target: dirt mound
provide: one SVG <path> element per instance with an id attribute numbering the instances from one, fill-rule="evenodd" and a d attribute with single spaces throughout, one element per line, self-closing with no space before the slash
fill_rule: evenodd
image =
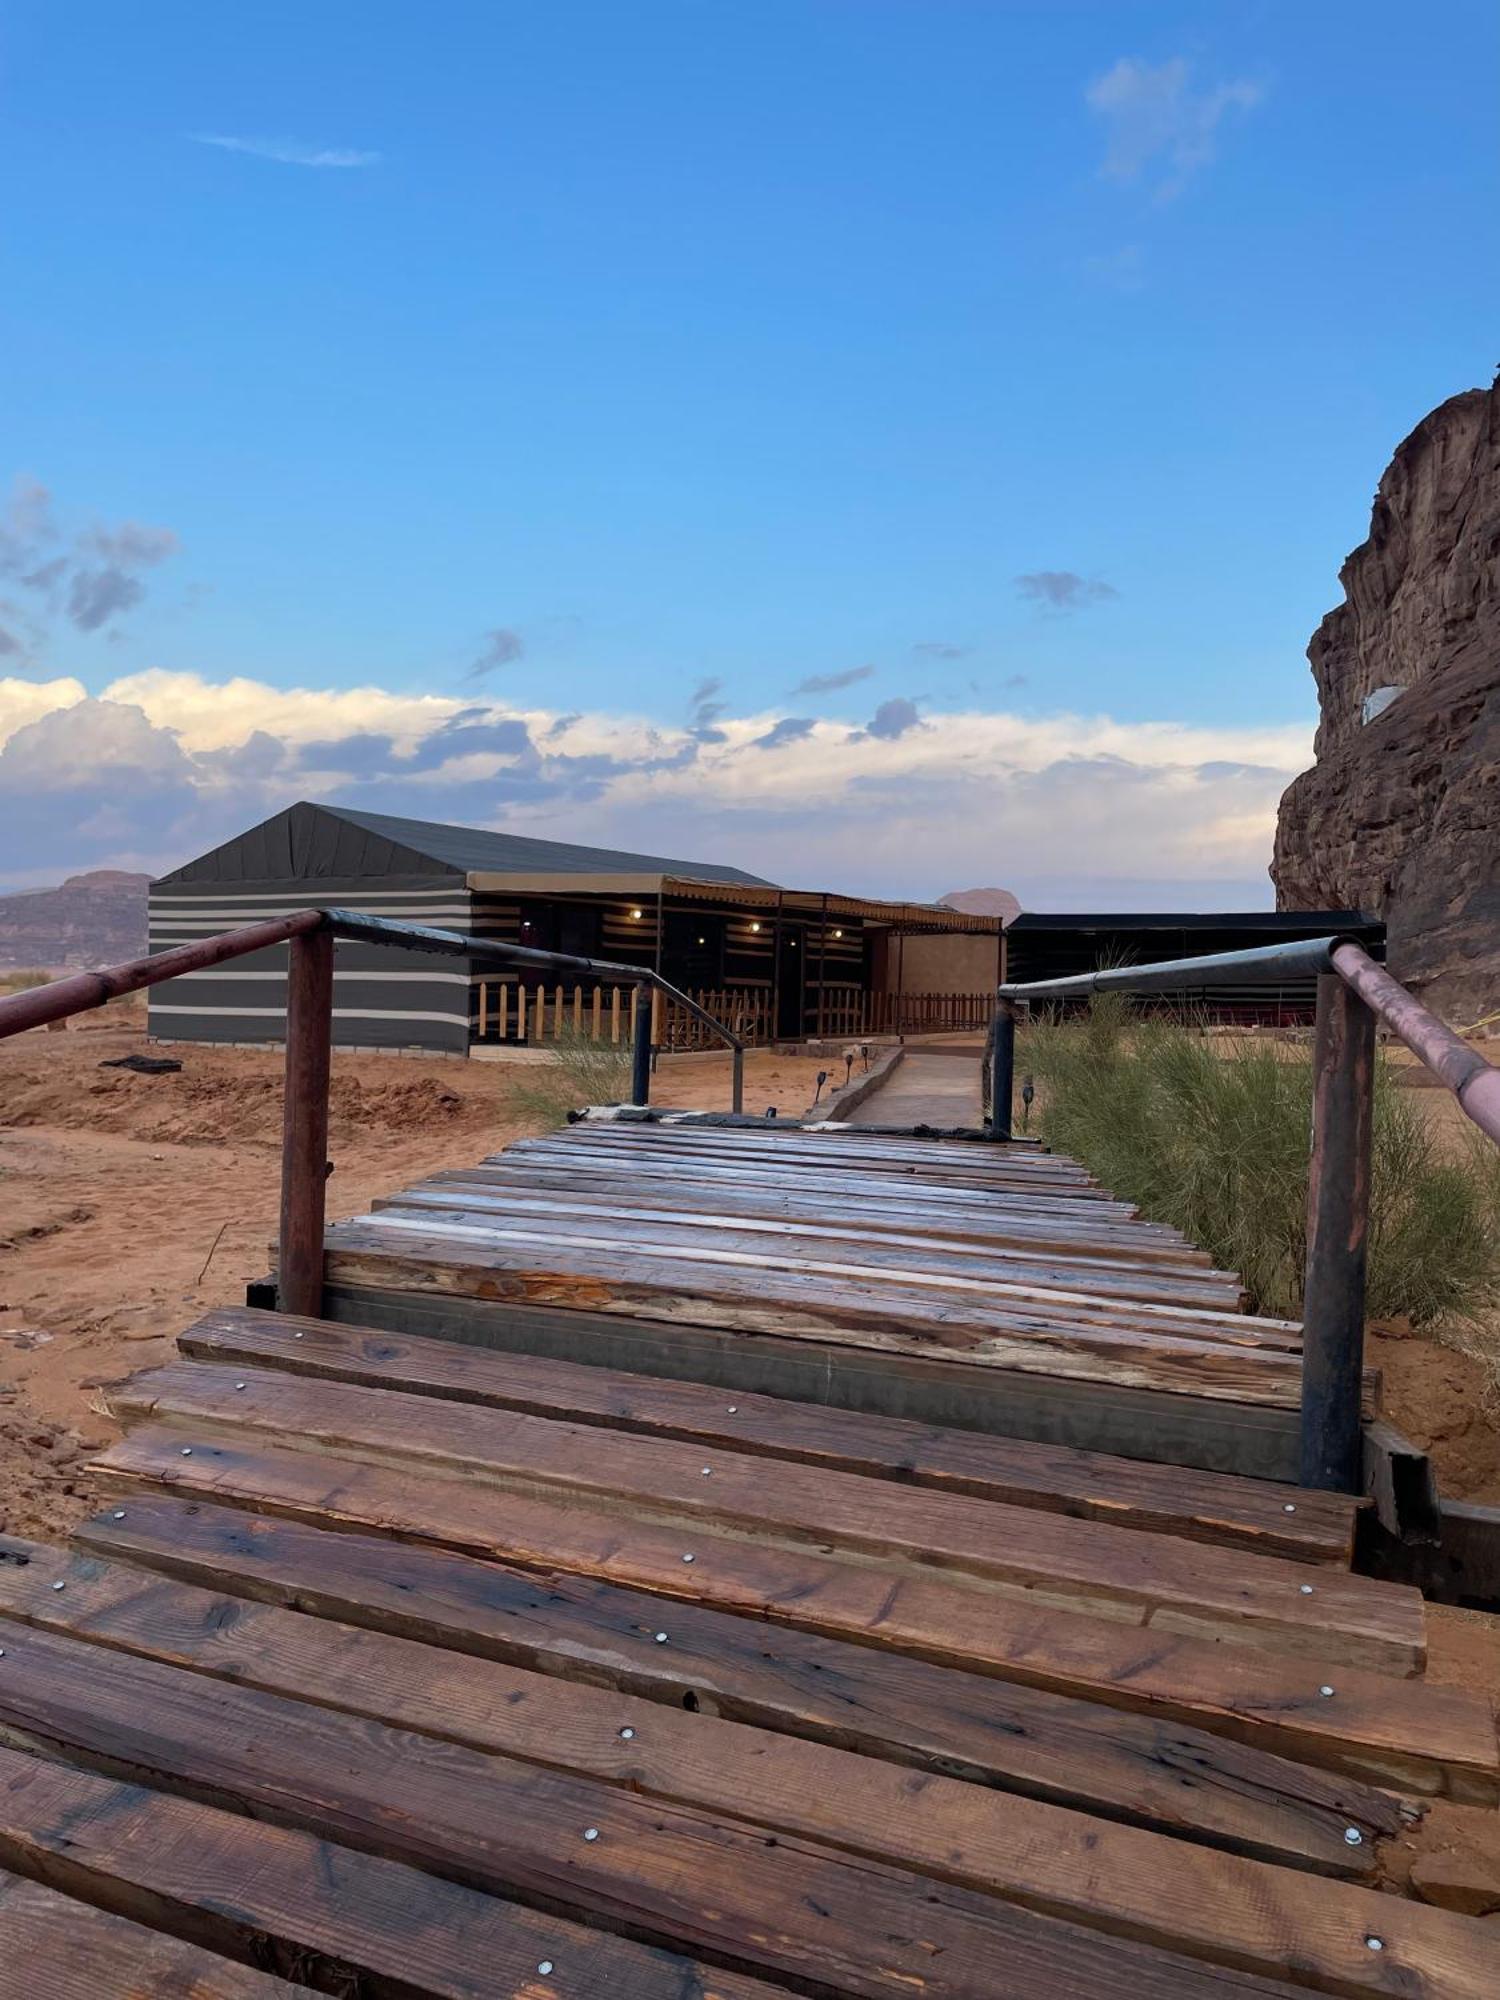
<path id="1" fill-rule="evenodd" d="M 84 1468 L 93 1450 L 78 1434 L 28 1411 L 13 1390 L 0 1405 L 0 1459 L 7 1472 L 0 1490 L 0 1532 L 27 1538 L 67 1536 L 79 1521 L 100 1504 L 101 1493 Z"/>
<path id="2" fill-rule="evenodd" d="M 5 1112 L 7 1124 L 101 1131 L 155 1143 L 276 1145 L 281 1140 L 282 1082 L 279 1074 L 226 1073 L 218 1065 L 202 1068 L 190 1062 L 181 1072 L 159 1077 L 91 1068 L 43 1072 L 15 1088 Z M 332 1138 L 348 1140 L 379 1133 L 417 1136 L 428 1130 L 461 1128 L 486 1116 L 486 1108 L 440 1079 L 429 1075 L 376 1081 L 336 1071 L 329 1094 Z"/>

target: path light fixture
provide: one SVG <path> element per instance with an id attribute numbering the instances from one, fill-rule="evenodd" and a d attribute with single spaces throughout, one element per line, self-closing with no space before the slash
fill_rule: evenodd
<path id="1" fill-rule="evenodd" d="M 1023 1108 L 1023 1132 L 1029 1130 L 1029 1111 L 1035 1095 L 1034 1083 L 1032 1077 L 1028 1075 L 1023 1082 L 1021 1093 Z"/>
<path id="2" fill-rule="evenodd" d="M 821 1095 L 821 1091 L 828 1078 L 829 1072 L 821 1069 L 817 1074 L 814 1104 L 818 1103 Z"/>

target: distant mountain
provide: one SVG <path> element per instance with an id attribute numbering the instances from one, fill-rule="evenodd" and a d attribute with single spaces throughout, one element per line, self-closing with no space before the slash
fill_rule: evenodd
<path id="1" fill-rule="evenodd" d="M 963 913 L 1001 918 L 1006 926 L 1021 913 L 1021 904 L 1011 892 L 1003 888 L 985 887 L 946 893 L 939 899 L 942 904 Z"/>
<path id="2" fill-rule="evenodd" d="M 147 944 L 147 898 L 149 875 L 105 868 L 71 876 L 58 887 L 0 895 L 0 970 L 35 968 L 56 971 L 94 967 L 145 955 Z"/>

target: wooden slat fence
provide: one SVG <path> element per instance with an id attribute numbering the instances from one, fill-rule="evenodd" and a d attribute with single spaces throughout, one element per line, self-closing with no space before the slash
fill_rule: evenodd
<path id="1" fill-rule="evenodd" d="M 477 1041 L 545 1044 L 567 1034 L 617 1046 L 630 1043 L 633 986 L 550 983 L 527 988 L 512 979 L 477 980 L 474 1029 Z M 871 994 L 856 986 L 824 986 L 821 1011 L 816 987 L 807 996 L 804 1033 L 833 1040 L 875 1034 L 981 1031 L 987 1026 L 993 1001 L 989 993 L 927 994 Z M 773 996 L 768 987 L 691 991 L 690 998 L 750 1046 L 764 1045 L 775 1039 Z M 653 1041 L 659 1048 L 676 1052 L 724 1047 L 712 1030 L 659 991 L 654 996 Z"/>

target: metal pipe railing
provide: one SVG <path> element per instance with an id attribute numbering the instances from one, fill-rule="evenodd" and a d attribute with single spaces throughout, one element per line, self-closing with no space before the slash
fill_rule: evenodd
<path id="1" fill-rule="evenodd" d="M 0 999 L 0 1039 L 106 1004 L 111 999 L 280 944 L 289 943 L 283 1115 L 283 1153 L 278 1260 L 278 1301 L 285 1312 L 318 1317 L 322 1306 L 330 1074 L 333 1020 L 334 941 L 338 938 L 522 967 L 628 981 L 635 985 L 632 1103 L 648 1103 L 652 1052 L 652 989 L 661 991 L 720 1036 L 732 1050 L 732 1111 L 742 1112 L 744 1042 L 657 972 L 370 916 L 342 908 L 309 908 L 281 918 L 248 925 L 135 961 L 76 975 Z"/>
<path id="2" fill-rule="evenodd" d="M 1376 1025 L 1380 1022 L 1443 1082 L 1475 1125 L 1500 1145 L 1500 1072 L 1412 996 L 1354 940 L 1334 936 L 1193 958 L 1099 969 L 1091 973 L 999 986 L 986 1061 L 994 1070 L 987 1120 L 995 1137 L 1008 1136 L 1012 1121 L 999 1049 L 1006 1033 L 1013 1035 L 1015 1009 L 1032 1001 L 1114 991 L 1206 993 L 1223 986 L 1270 985 L 1309 975 L 1317 980 L 1304 1297 L 1300 1462 L 1304 1485 L 1357 1492 L 1362 1484 L 1362 1377 Z"/>

